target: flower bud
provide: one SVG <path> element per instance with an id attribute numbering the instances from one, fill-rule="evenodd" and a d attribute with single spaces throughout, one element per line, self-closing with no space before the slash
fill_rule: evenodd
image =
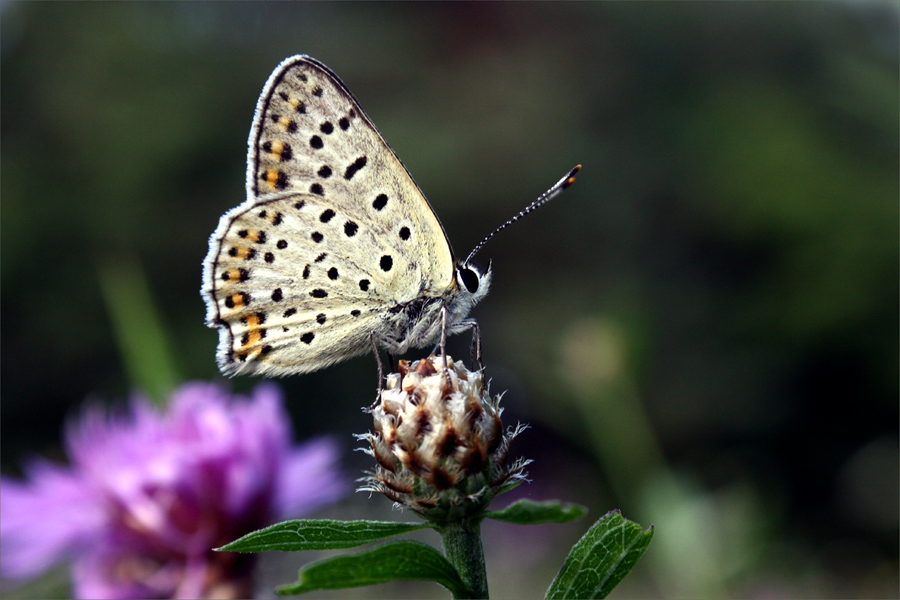
<path id="1" fill-rule="evenodd" d="M 507 465 L 509 443 L 524 427 L 518 426 L 505 432 L 501 421 L 500 397 L 491 398 L 480 371 L 470 371 L 449 357 L 445 369 L 441 357 L 433 356 L 415 362 L 399 361 L 399 372 L 390 374 L 379 401 L 371 411 L 374 419 L 374 432 L 359 436 L 372 446 L 364 450 L 376 458 L 377 466 L 365 479 L 361 490 L 381 492 L 400 505 L 409 507 L 427 519 L 440 523 L 471 516 L 487 508 L 494 496 L 515 486 L 525 480 L 523 469 L 529 461 L 519 459 Z"/>

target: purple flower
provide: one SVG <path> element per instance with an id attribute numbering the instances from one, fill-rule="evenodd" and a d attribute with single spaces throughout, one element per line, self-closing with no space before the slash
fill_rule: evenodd
<path id="1" fill-rule="evenodd" d="M 277 520 L 300 516 L 339 498 L 347 487 L 336 465 L 338 452 L 334 442 L 324 438 L 292 447 L 290 420 L 283 408 L 280 390 L 270 383 L 257 386 L 251 399 L 230 396 L 221 386 L 204 383 L 188 383 L 175 392 L 164 415 L 142 399 L 132 399 L 130 415 L 111 415 L 97 406 L 89 408 L 67 429 L 66 443 L 71 466 L 57 465 L 38 458 L 26 467 L 27 481 L 0 478 L 0 574 L 9 579 L 33 577 L 62 559 L 71 559 L 74 595 L 85 598 L 184 598 L 249 596 L 252 555 L 216 553 L 210 550 Z"/>

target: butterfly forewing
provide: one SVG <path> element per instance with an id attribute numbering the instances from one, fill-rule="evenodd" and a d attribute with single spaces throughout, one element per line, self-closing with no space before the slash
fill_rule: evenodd
<path id="1" fill-rule="evenodd" d="M 206 259 L 204 291 L 210 324 L 221 327 L 218 360 L 223 371 L 279 375 L 311 371 L 370 349 L 370 332 L 379 330 L 393 308 L 417 298 L 440 296 L 454 286 L 452 252 L 438 220 L 406 170 L 340 81 L 325 67 L 309 57 L 293 57 L 279 65 L 262 92 L 249 142 L 247 201 L 222 217 Z"/>

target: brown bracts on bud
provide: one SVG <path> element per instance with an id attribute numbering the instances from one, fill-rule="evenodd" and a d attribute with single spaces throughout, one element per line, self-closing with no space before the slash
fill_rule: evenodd
<path id="1" fill-rule="evenodd" d="M 473 515 L 487 508 L 494 496 L 517 485 L 524 480 L 523 470 L 528 461 L 519 460 L 507 465 L 509 444 L 522 427 L 504 431 L 498 397 L 491 398 L 480 371 L 473 372 L 448 357 L 446 370 L 440 357 L 433 356 L 411 363 L 400 360 L 398 372 L 391 374 L 377 404 L 371 411 L 374 419 L 374 432 L 359 437 L 370 444 L 365 450 L 377 460 L 377 466 L 365 480 L 363 490 L 380 492 L 399 504 L 411 508 L 430 520 L 440 522 L 456 517 Z"/>

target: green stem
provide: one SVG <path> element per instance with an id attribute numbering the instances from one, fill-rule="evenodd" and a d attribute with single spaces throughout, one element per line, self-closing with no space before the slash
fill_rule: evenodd
<path id="1" fill-rule="evenodd" d="M 480 519 L 470 519 L 444 525 L 440 530 L 445 557 L 456 568 L 469 590 L 468 595 L 464 596 L 454 596 L 454 598 L 488 598 L 488 588 L 483 549 L 480 532 Z"/>

